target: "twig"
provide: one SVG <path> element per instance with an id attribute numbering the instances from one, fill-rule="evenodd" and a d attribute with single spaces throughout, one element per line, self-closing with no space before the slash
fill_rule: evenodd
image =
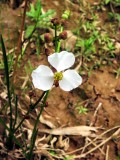
<path id="1" fill-rule="evenodd" d="M 112 3 L 110 1 L 110 8 L 113 14 L 115 14 L 115 11 L 114 11 Z"/>
<path id="2" fill-rule="evenodd" d="M 46 156 L 48 158 L 50 159 L 48 160 L 54 160 L 50 154 L 47 150 L 40 150 L 33 152 L 35 153 Z"/>
<path id="3" fill-rule="evenodd" d="M 107 145 L 106 156 L 105 160 L 109 160 L 109 145 Z"/>
<path id="4" fill-rule="evenodd" d="M 105 140 L 103 141 L 98 145 L 87 152 L 83 154 L 76 156 L 75 157 L 75 158 L 79 158 L 86 157 L 86 156 L 99 148 L 109 141 L 114 138 L 119 134 L 120 134 L 120 128 L 118 128 L 118 130 L 113 134 Z"/>
<path id="5" fill-rule="evenodd" d="M 13 79 L 13 83 L 15 83 L 16 76 L 16 72 L 18 60 L 19 54 L 21 54 L 22 40 L 22 34 L 24 29 L 25 21 L 27 6 L 27 4 L 28 0 L 25 0 L 25 4 L 23 16 L 22 22 L 21 26 L 20 33 L 18 40 L 17 48 L 15 60 L 14 68 Z"/>
<path id="6" fill-rule="evenodd" d="M 18 47 L 13 47 L 15 48 L 10 49 L 7 54 L 9 53 L 10 54 L 14 52 L 17 48 Z M 1 50 L 0 53 L 1 54 L 2 54 Z"/>
<path id="7" fill-rule="evenodd" d="M 96 109 L 94 113 L 94 119 L 96 120 L 97 115 L 98 111 L 102 105 L 102 103 L 99 103 L 97 108 Z M 85 144 L 85 146 L 83 148 L 81 153 L 83 153 L 85 150 L 87 146 L 87 144 L 88 140 L 87 142 L 88 137 L 86 137 Z M 90 126 L 94 126 L 92 125 L 95 123 L 91 122 Z M 92 145 L 94 142 L 94 145 L 96 145 L 95 142 L 91 141 Z"/>
<path id="8" fill-rule="evenodd" d="M 120 126 L 116 126 L 112 128 L 107 130 L 108 131 L 103 132 L 102 134 L 98 136 L 85 146 L 87 147 L 89 146 L 93 143 L 91 142 L 95 142 L 98 138 L 99 139 L 106 134 L 111 131 L 115 129 L 120 128 Z M 79 151 L 83 149 L 83 147 L 79 148 L 75 150 L 70 152 L 67 152 L 67 154 L 72 154 Z"/>
<path id="9" fill-rule="evenodd" d="M 29 79 L 29 76 L 26 76 L 24 81 L 21 87 L 21 89 L 24 89 Z"/>
<path id="10" fill-rule="evenodd" d="M 97 132 L 97 129 L 99 128 L 95 127 L 83 126 L 75 126 L 73 127 L 68 127 L 62 128 L 48 129 L 39 129 L 39 132 L 48 133 L 48 134 L 57 135 L 80 135 L 85 137 L 88 136 L 94 137 L 97 135 L 91 132 Z"/>
<path id="11" fill-rule="evenodd" d="M 87 138 L 96 148 L 97 144 L 94 142 L 89 138 L 89 137 Z M 98 148 L 103 155 L 105 155 L 104 151 L 100 148 Z"/>
<path id="12" fill-rule="evenodd" d="M 82 60 L 81 58 L 79 64 L 75 67 L 75 71 L 76 69 L 77 73 L 80 68 L 82 64 Z"/>
<path id="13" fill-rule="evenodd" d="M 90 126 L 93 126 L 95 123 L 97 119 L 97 114 L 99 109 L 101 108 L 102 104 L 101 102 L 100 102 L 97 107 L 94 113 L 94 120 L 95 118 L 94 122 L 91 122 Z"/>

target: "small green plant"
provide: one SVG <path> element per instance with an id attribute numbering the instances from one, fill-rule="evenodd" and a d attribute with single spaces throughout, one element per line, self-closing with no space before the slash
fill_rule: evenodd
<path id="1" fill-rule="evenodd" d="M 30 60 L 28 60 L 27 65 L 28 66 L 25 66 L 26 75 L 28 75 L 32 72 L 33 68 L 32 64 L 31 64 Z"/>
<path id="2" fill-rule="evenodd" d="M 120 14 L 119 13 L 115 13 L 109 12 L 108 15 L 110 19 L 110 20 L 114 20 L 118 22 L 120 26 Z"/>
<path id="3" fill-rule="evenodd" d="M 116 159 L 116 160 L 120 160 L 120 153 L 118 153 L 118 155 Z"/>
<path id="4" fill-rule="evenodd" d="M 104 33 L 102 33 L 99 37 L 98 41 L 99 43 L 99 54 L 101 57 L 101 59 L 105 59 L 103 58 L 108 59 L 109 57 L 113 57 L 114 59 L 114 55 L 115 47 L 114 43 L 111 38 L 110 38 L 108 34 Z M 104 55 L 103 53 L 104 51 Z"/>
<path id="5" fill-rule="evenodd" d="M 76 43 L 76 49 L 79 48 L 80 48 L 81 52 L 80 53 L 83 57 L 85 59 L 89 61 L 93 58 L 93 54 L 94 54 L 96 50 L 94 42 L 95 42 L 96 38 L 93 36 L 89 37 L 91 38 L 85 39 L 78 39 Z"/>
<path id="6" fill-rule="evenodd" d="M 66 157 L 62 160 L 73 160 L 74 159 L 74 155 L 71 155 Z"/>
<path id="7" fill-rule="evenodd" d="M 11 72 L 13 68 L 14 60 L 14 56 L 13 52 L 11 53 L 10 53 L 7 55 L 8 63 L 9 72 Z M 3 69 L 4 67 L 4 63 L 2 57 L 0 60 L 0 69 Z"/>
<path id="8" fill-rule="evenodd" d="M 38 0 L 36 4 L 35 3 L 35 7 L 31 2 L 30 7 L 30 11 L 26 13 L 27 16 L 31 18 L 31 20 L 34 24 L 33 25 L 29 25 L 26 30 L 25 33 L 25 38 L 29 39 L 31 36 L 32 38 L 32 36 L 34 32 L 38 33 L 37 30 L 37 29 L 41 28 L 45 28 L 49 27 L 51 23 L 50 22 L 51 17 L 55 14 L 55 11 L 53 10 L 49 10 L 43 14 L 42 11 L 42 7 L 41 2 L 42 1 Z"/>
<path id="9" fill-rule="evenodd" d="M 86 107 L 79 105 L 81 106 L 77 106 L 76 109 L 77 111 L 78 109 L 78 113 L 81 114 L 87 114 L 88 110 Z"/>
<path id="10" fill-rule="evenodd" d="M 111 3 L 115 6 L 120 6 L 120 0 L 104 0 L 104 2 L 106 5 L 110 3 Z"/>
<path id="11" fill-rule="evenodd" d="M 89 33 L 97 31 L 96 30 L 96 29 L 98 22 L 97 17 L 93 18 L 92 22 L 87 21 L 83 22 L 82 26 L 80 27 L 84 29 L 85 33 Z"/>
<path id="12" fill-rule="evenodd" d="M 120 75 L 120 66 L 118 69 L 114 70 L 115 76 L 116 74 L 116 79 L 118 79 Z"/>
<path id="13" fill-rule="evenodd" d="M 50 152 L 50 155 L 55 156 L 58 154 L 53 150 L 48 151 Z"/>

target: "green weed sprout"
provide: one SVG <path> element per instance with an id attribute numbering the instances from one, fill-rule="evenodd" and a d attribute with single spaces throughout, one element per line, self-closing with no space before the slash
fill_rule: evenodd
<path id="1" fill-rule="evenodd" d="M 27 39 L 31 38 L 33 34 L 36 30 L 38 28 L 43 28 L 50 27 L 50 21 L 51 17 L 55 14 L 55 11 L 53 10 L 49 10 L 43 14 L 42 11 L 42 7 L 41 2 L 42 1 L 38 0 L 36 4 L 35 3 L 35 7 L 33 4 L 30 4 L 30 11 L 26 13 L 27 16 L 31 18 L 32 22 L 34 23 L 33 25 L 29 25 L 26 30 L 25 33 L 25 38 Z"/>
<path id="2" fill-rule="evenodd" d="M 90 38 L 86 39 L 81 39 L 81 38 L 77 40 L 76 44 L 76 48 L 81 48 L 81 54 L 83 57 L 85 59 L 89 61 L 91 61 L 91 60 L 93 56 L 93 52 L 94 54 L 96 50 L 95 46 L 94 42 L 95 44 L 96 37 L 92 36 Z"/>
<path id="3" fill-rule="evenodd" d="M 120 75 L 120 66 L 118 69 L 114 70 L 114 72 L 116 75 L 116 79 L 118 79 Z"/>
<path id="4" fill-rule="evenodd" d="M 78 113 L 81 114 L 87 114 L 88 110 L 88 109 L 83 106 L 78 106 L 77 105 L 76 110 L 78 110 Z"/>
<path id="5" fill-rule="evenodd" d="M 117 7 L 118 6 L 120 6 L 120 0 L 105 0 L 105 4 L 107 5 L 107 4 L 111 3 Z"/>

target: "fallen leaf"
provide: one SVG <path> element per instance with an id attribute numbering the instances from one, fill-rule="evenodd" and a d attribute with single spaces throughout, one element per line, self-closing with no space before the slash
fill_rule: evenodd
<path id="1" fill-rule="evenodd" d="M 74 127 L 69 127 L 63 128 L 49 129 L 40 129 L 39 132 L 48 133 L 48 134 L 57 135 L 80 135 L 84 137 L 89 136 L 93 137 L 96 135 L 92 132 L 97 132 L 97 131 L 96 127 L 82 126 L 76 126 Z"/>

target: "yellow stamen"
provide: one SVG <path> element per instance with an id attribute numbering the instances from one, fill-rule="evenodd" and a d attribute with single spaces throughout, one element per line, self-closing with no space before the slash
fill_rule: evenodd
<path id="1" fill-rule="evenodd" d="M 54 80 L 58 80 L 56 81 L 62 80 L 63 76 L 62 72 L 56 72 L 54 75 Z"/>

